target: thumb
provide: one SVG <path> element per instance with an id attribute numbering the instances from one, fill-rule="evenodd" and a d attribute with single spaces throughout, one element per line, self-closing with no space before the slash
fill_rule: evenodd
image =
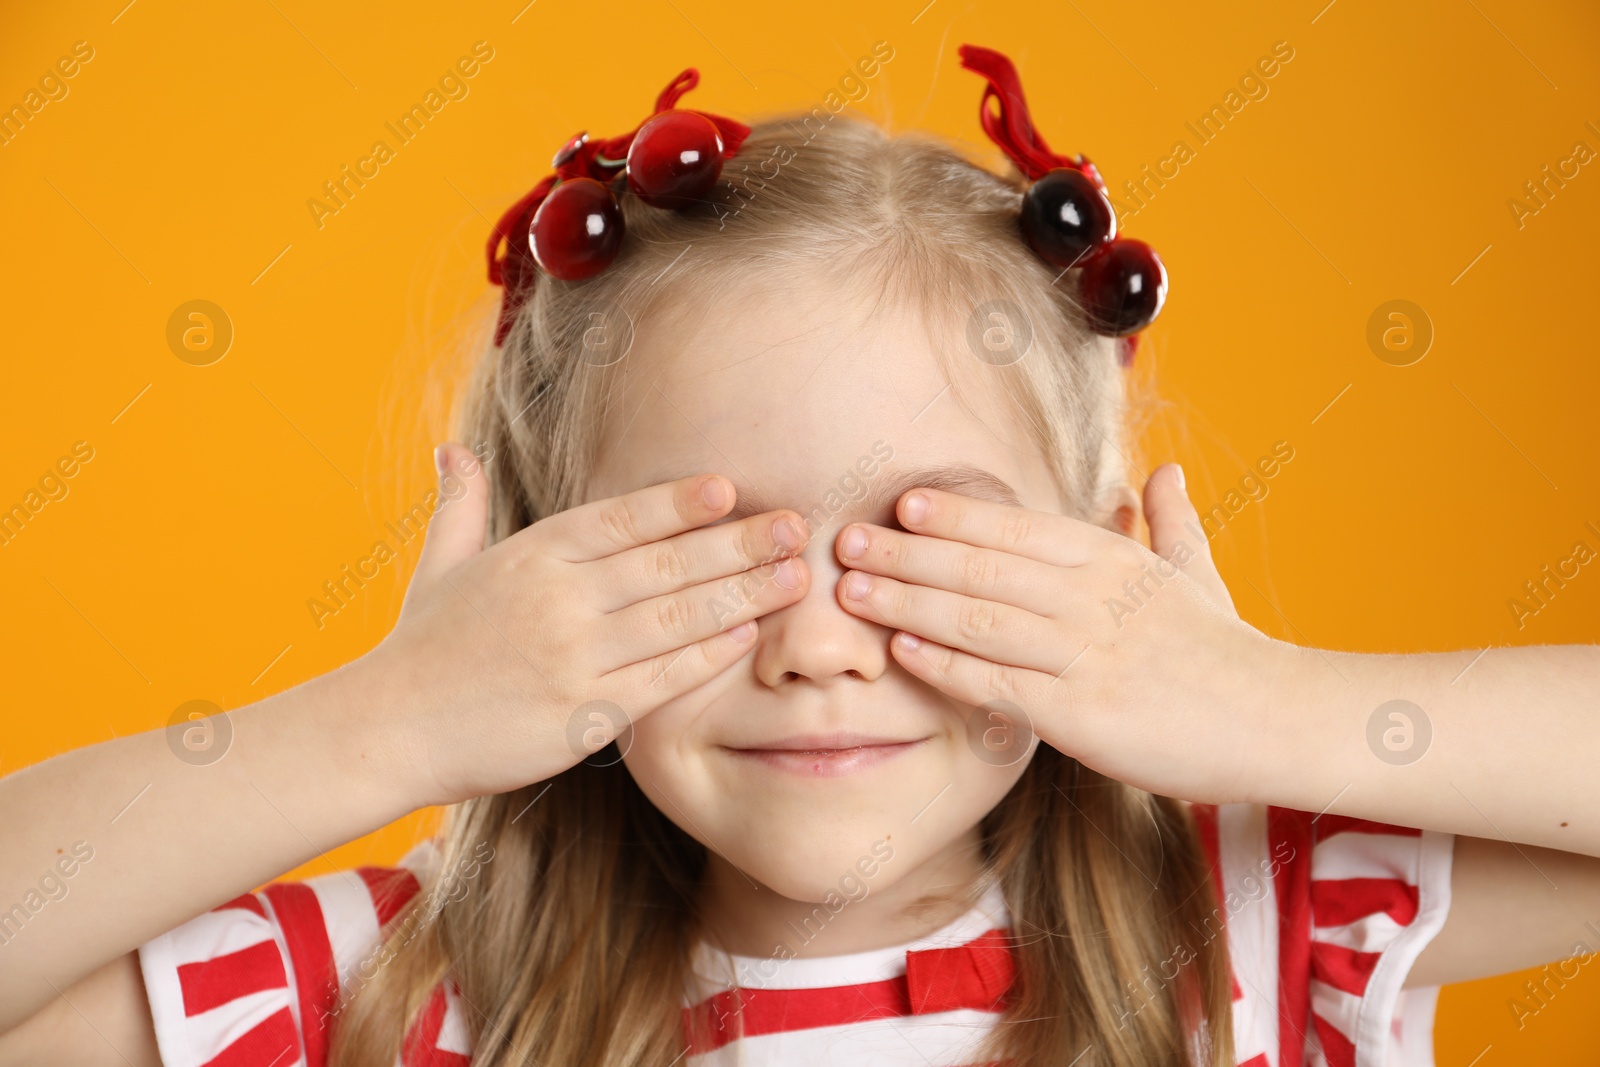
<path id="1" fill-rule="evenodd" d="M 1157 469 L 1146 484 L 1143 495 L 1144 509 L 1150 530 L 1151 548 L 1157 555 L 1176 564 L 1224 603 L 1231 606 L 1231 597 L 1215 565 L 1209 546 L 1209 539 L 1199 521 L 1198 513 L 1188 496 L 1181 466 L 1176 463 L 1168 463 Z"/>
<path id="2" fill-rule="evenodd" d="M 488 476 L 477 456 L 459 444 L 447 441 L 435 448 L 435 464 L 439 474 L 439 503 L 429 524 L 415 578 L 431 582 L 483 551 L 487 532 L 489 491 Z"/>
<path id="3" fill-rule="evenodd" d="M 1209 554 L 1209 544 L 1198 522 L 1198 514 L 1188 497 L 1181 466 L 1176 463 L 1168 463 L 1157 469 L 1146 483 L 1143 494 L 1144 511 L 1150 531 L 1151 550 L 1164 559 L 1172 560 L 1175 553 L 1190 557 Z"/>

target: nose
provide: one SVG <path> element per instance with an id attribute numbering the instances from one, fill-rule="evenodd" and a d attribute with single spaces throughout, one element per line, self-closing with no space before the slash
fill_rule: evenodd
<path id="1" fill-rule="evenodd" d="M 815 532 L 800 555 L 809 572 L 809 587 L 798 601 L 761 617 L 754 666 L 758 679 L 772 688 L 802 679 L 826 686 L 843 676 L 873 681 L 886 671 L 890 657 L 888 642 L 892 629 L 867 621 L 845 610 L 838 602 L 837 587 L 845 570 L 833 552 L 836 530 Z"/>

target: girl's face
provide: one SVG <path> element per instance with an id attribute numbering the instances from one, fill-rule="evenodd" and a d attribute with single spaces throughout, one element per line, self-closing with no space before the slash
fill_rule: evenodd
<path id="1" fill-rule="evenodd" d="M 917 317 L 881 307 L 841 314 L 839 291 L 808 287 L 776 296 L 752 292 L 732 317 L 691 317 L 673 329 L 642 331 L 626 361 L 625 401 L 611 409 L 588 501 L 699 473 L 720 472 L 738 488 L 738 509 L 718 523 L 743 517 L 750 491 L 772 508 L 791 508 L 807 519 L 811 537 L 801 553 L 809 583 L 801 600 L 758 619 L 759 638 L 746 655 L 708 683 L 657 708 L 621 737 L 627 767 L 648 798 L 677 825 L 751 878 L 792 900 L 822 902 L 826 895 L 883 890 L 928 863 L 972 844 L 975 825 L 1010 789 L 1033 754 L 1029 746 L 1007 766 L 969 741 L 971 706 L 954 701 L 900 667 L 888 648 L 893 629 L 865 620 L 842 607 L 836 539 L 852 520 L 898 529 L 896 499 L 941 464 L 973 469 L 972 483 L 953 491 L 1037 510 L 1063 512 L 1064 503 L 1042 457 L 986 374 L 995 369 L 967 352 L 956 352 L 957 381 L 946 379 Z M 782 746 L 787 739 L 842 731 L 904 744 L 878 759 L 821 773 L 803 756 L 769 759 L 741 751 Z"/>

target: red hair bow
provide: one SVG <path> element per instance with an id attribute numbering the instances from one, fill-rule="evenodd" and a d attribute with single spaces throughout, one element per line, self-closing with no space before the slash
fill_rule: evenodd
<path id="1" fill-rule="evenodd" d="M 639 126 L 628 133 L 605 140 L 590 140 L 585 132 L 577 133 L 558 151 L 552 161 L 555 173 L 544 178 L 504 213 L 492 231 L 486 247 L 489 281 L 505 289 L 494 339 L 496 345 L 502 344 L 520 307 L 530 293 L 538 272 L 528 237 L 533 215 L 552 189 L 562 180 L 586 176 L 606 183 L 624 172 L 628 152 Z M 724 143 L 723 159 L 732 158 L 751 131 L 749 126 L 727 117 L 697 111 L 716 126 Z M 678 100 L 699 83 L 698 69 L 686 68 L 659 94 L 652 116 L 673 108 Z M 505 255 L 498 254 L 503 241 L 505 246 Z"/>

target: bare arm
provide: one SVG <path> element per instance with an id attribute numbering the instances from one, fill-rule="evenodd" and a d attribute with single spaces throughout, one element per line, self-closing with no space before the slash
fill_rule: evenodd
<path id="1" fill-rule="evenodd" d="M 383 709 L 371 654 L 320 677 L 225 715 L 233 737 L 223 756 L 210 763 L 179 758 L 163 728 L 61 754 L 0 780 L 0 968 L 0 1034 L 12 1029 L 76 983 L 160 933 L 412 811 L 410 780 L 398 772 L 409 762 L 383 728 Z"/>
<path id="2" fill-rule="evenodd" d="M 1418 956 L 1402 985 L 1406 987 L 1439 985 L 1485 978 L 1589 954 L 1600 944 L 1600 859 L 1558 850 L 1473 837 L 1457 837 L 1454 846 L 1450 908 L 1443 926 Z M 1535 984 L 1557 988 L 1577 975 L 1578 965 L 1551 965 Z"/>
<path id="3" fill-rule="evenodd" d="M 1236 610 L 1216 568 L 1192 503 L 1170 464 L 1147 482 L 1143 498 L 1154 555 L 1183 563 L 1183 571 L 1223 610 L 1218 615 L 1189 610 L 1192 599 L 1159 592 L 1131 625 L 1110 630 L 1096 649 L 1104 654 L 1074 666 L 1080 687 L 1109 680 L 1125 701 L 1182 709 L 1223 746 L 1183 753 L 1187 764 L 1209 761 L 1222 772 L 1204 799 L 1244 800 L 1600 856 L 1600 645 L 1547 645 L 1415 654 L 1343 653 L 1270 640 L 1262 656 L 1231 639 Z M 1120 573 L 1110 549 L 1104 551 L 1107 589 L 1148 578 L 1141 572 Z M 1100 662 L 1114 666 L 1158 662 L 1162 669 L 1084 677 Z"/>
<path id="4" fill-rule="evenodd" d="M 1278 706 L 1265 719 L 1280 724 L 1260 751 L 1252 800 L 1315 812 L 1328 812 L 1600 857 L 1600 652 L 1600 645 L 1535 646 L 1459 652 L 1398 655 L 1335 652 L 1281 645 L 1288 663 L 1272 693 Z"/>
<path id="5" fill-rule="evenodd" d="M 115 958 L 68 988 L 20 1026 L 0 1034 L 0 1067 L 58 1067 L 65 1062 L 77 1067 L 163 1067 L 136 951 Z"/>
<path id="6" fill-rule="evenodd" d="M 20 1046 L 19 1025 L 89 976 L 110 967 L 105 1003 L 130 1018 L 116 991 L 127 986 L 127 955 L 141 944 L 323 853 L 422 807 L 504 792 L 560 774 L 594 750 L 572 740 L 572 723 L 592 699 L 610 703 L 633 721 L 720 673 L 747 653 L 757 618 L 806 594 L 763 579 L 729 617 L 700 608 L 734 575 L 751 574 L 800 550 L 776 536 L 785 519 L 804 543 L 804 523 L 790 510 L 699 529 L 732 508 L 734 495 L 722 476 L 690 476 L 568 509 L 485 548 L 489 490 L 482 463 L 450 441 L 441 450 L 441 497 L 394 631 L 365 656 L 295 688 L 206 721 L 232 735 L 221 759 L 187 759 L 164 728 L 65 753 L 0 780 L 0 917 L 0 1056 Z"/>

